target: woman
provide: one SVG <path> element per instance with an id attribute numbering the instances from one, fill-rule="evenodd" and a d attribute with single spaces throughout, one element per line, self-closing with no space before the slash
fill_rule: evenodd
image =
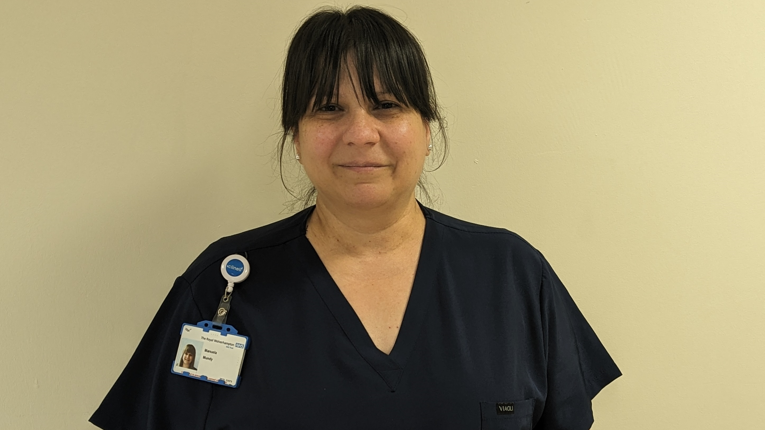
<path id="1" fill-rule="evenodd" d="M 183 352 L 179 360 L 178 365 L 179 367 L 186 368 L 193 370 L 198 370 L 194 367 L 196 352 L 195 347 L 188 343 L 185 347 Z"/>
<path id="2" fill-rule="evenodd" d="M 294 37 L 288 52 L 283 83 L 281 155 L 293 151 L 313 186 L 304 196 L 315 196 L 315 204 L 287 219 L 212 243 L 176 282 L 130 362 L 91 421 L 104 429 L 143 428 L 522 429 L 587 429 L 592 424 L 591 399 L 620 373 L 542 255 L 514 233 L 457 220 L 420 205 L 414 195 L 424 164 L 433 151 L 433 125 L 441 135 L 443 128 L 426 60 L 416 39 L 398 22 L 377 10 L 357 7 L 347 11 L 325 10 L 308 17 Z M 163 357 L 174 357 L 180 325 L 211 317 L 226 284 L 218 269 L 223 258 L 232 253 L 247 254 L 251 267 L 250 277 L 236 288 L 228 322 L 251 340 L 238 389 L 219 387 L 170 374 Z"/>

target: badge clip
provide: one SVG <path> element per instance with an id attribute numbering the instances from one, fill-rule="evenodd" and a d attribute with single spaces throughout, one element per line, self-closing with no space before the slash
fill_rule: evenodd
<path id="1" fill-rule="evenodd" d="M 243 281 L 248 277 L 250 271 L 250 267 L 246 258 L 238 254 L 232 254 L 224 259 L 221 265 L 221 274 L 228 282 L 224 293 L 220 301 L 215 314 L 211 322 L 216 328 L 220 328 L 225 325 L 230 309 L 231 296 L 233 292 L 234 285 Z"/>

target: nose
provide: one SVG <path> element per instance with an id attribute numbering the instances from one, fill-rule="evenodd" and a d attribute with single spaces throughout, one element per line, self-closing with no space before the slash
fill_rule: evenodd
<path id="1" fill-rule="evenodd" d="M 343 138 L 345 143 L 349 145 L 375 145 L 379 140 L 378 120 L 365 109 L 361 107 L 350 111 L 347 117 L 348 122 L 345 129 Z"/>

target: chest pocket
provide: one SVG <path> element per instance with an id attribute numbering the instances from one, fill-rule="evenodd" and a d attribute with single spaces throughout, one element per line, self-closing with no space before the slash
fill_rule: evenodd
<path id="1" fill-rule="evenodd" d="M 481 402 L 481 430 L 532 430 L 533 405 L 534 399 L 526 399 L 528 400 L 509 402 Z"/>

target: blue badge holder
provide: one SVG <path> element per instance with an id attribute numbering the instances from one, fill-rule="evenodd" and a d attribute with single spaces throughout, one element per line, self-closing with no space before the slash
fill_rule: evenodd
<path id="1" fill-rule="evenodd" d="M 201 344 L 202 357 L 196 365 L 200 368 L 198 372 L 188 371 L 178 365 L 177 358 L 171 363 L 171 372 L 178 375 L 232 388 L 238 387 L 241 379 L 240 375 L 245 353 L 249 348 L 250 342 L 249 337 L 238 334 L 237 330 L 232 326 L 227 324 L 214 324 L 211 320 L 199 321 L 196 325 L 185 323 L 180 330 L 181 338 L 177 355 L 180 356 L 184 343 L 188 345 Z M 228 378 L 222 377 L 220 371 L 216 371 L 210 374 L 204 374 L 203 363 L 209 368 L 213 366 L 214 360 L 222 356 L 222 352 L 229 354 L 239 351 L 241 355 L 238 359 L 238 367 L 235 379 L 233 377 L 233 369 L 229 367 L 225 373 Z M 204 334 L 212 335 L 205 338 Z M 216 354 L 204 356 L 208 353 Z M 208 358 L 210 363 L 205 362 Z M 196 351 L 194 359 L 196 361 Z"/>

